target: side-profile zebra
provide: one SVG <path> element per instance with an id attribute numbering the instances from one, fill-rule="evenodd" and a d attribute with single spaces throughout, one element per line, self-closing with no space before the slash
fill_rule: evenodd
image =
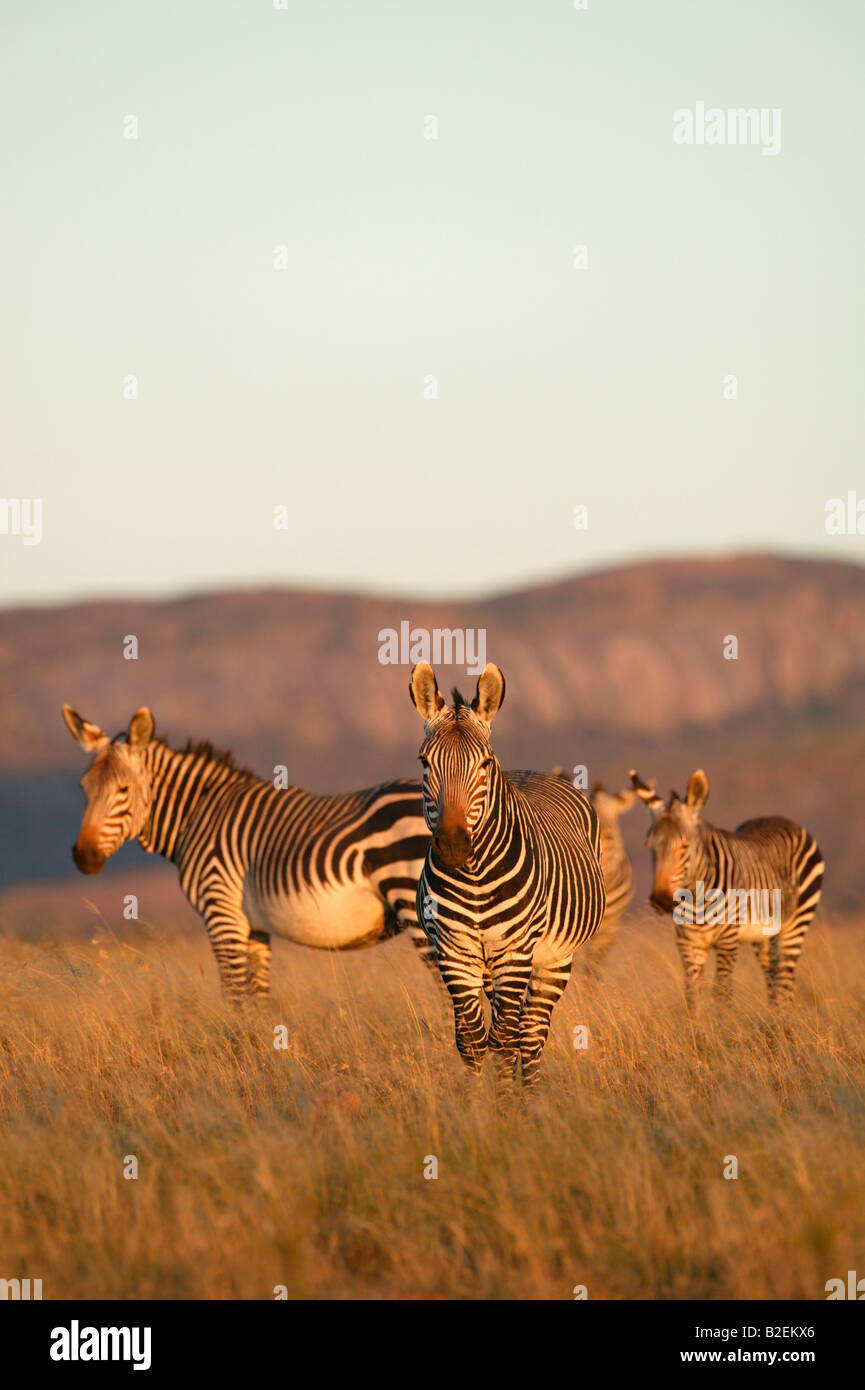
<path id="1" fill-rule="evenodd" d="M 628 811 L 636 802 L 637 794 L 631 787 L 616 793 L 608 792 L 600 781 L 591 789 L 590 800 L 598 817 L 600 832 L 600 858 L 606 893 L 606 908 L 601 925 L 588 944 L 585 954 L 586 963 L 590 970 L 602 965 L 618 933 L 619 921 L 632 901 L 634 883 L 632 866 L 620 827 L 620 816 Z M 569 774 L 562 767 L 556 767 L 553 774 L 571 781 Z"/>
<path id="2" fill-rule="evenodd" d="M 739 941 L 752 942 L 766 975 L 770 1003 L 781 1002 L 792 993 L 795 970 L 807 929 L 819 901 L 825 864 L 814 837 L 800 825 L 781 817 L 748 820 L 732 832 L 719 829 L 702 820 L 700 814 L 709 794 L 709 779 L 701 769 L 692 773 L 684 803 L 671 791 L 669 805 L 632 770 L 633 786 L 653 817 L 646 841 L 653 855 L 654 879 L 650 901 L 659 913 L 673 913 L 677 944 L 684 969 L 687 1003 L 692 1007 L 709 949 L 716 949 L 715 994 L 722 999 L 730 998 L 732 971 Z"/>
<path id="3" fill-rule="evenodd" d="M 271 932 L 312 948 L 348 949 L 369 945 L 407 929 L 428 964 L 435 968 L 429 944 L 416 919 L 416 886 L 429 841 L 418 781 L 397 781 L 345 795 L 320 796 L 295 788 L 277 789 L 202 742 L 176 750 L 154 735 L 154 717 L 145 706 L 131 718 L 127 733 L 112 738 L 64 704 L 63 717 L 74 738 L 94 759 L 80 782 L 88 801 L 72 855 L 81 873 L 96 873 L 122 844 L 137 837 L 147 852 L 160 854 L 177 866 L 183 891 L 206 923 L 224 991 L 231 997 L 268 993 Z"/>
<path id="4" fill-rule="evenodd" d="M 431 941 L 454 1008 L 456 1042 L 461 1058 L 472 1071 L 479 1071 L 488 1046 L 503 1076 L 514 1078 L 521 1058 L 523 1086 L 535 1083 L 553 1009 L 567 985 L 575 949 L 594 934 L 605 911 L 597 817 L 586 796 L 550 773 L 504 773 L 490 746 L 490 725 L 504 698 L 505 682 L 499 667 L 487 663 L 470 707 L 454 689 L 452 707 L 445 704 L 431 666 L 421 662 L 412 672 L 409 693 L 425 725 L 421 753 L 424 814 L 432 836 L 418 885 L 418 917 Z M 491 977 L 491 1024 L 487 1032 L 482 999 L 485 977 Z"/>

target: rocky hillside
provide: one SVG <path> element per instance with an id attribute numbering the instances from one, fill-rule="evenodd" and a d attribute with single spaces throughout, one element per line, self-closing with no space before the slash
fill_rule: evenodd
<path id="1" fill-rule="evenodd" d="M 645 564 L 483 600 L 439 603 L 293 591 L 236 592 L 170 601 L 125 601 L 0 612 L 0 872 L 5 883 L 66 873 L 81 804 L 76 782 L 85 762 L 59 719 L 63 700 L 114 733 L 141 703 L 153 707 L 158 729 L 179 742 L 196 735 L 224 745 L 265 775 L 282 762 L 296 783 L 330 791 L 414 772 L 420 726 L 407 695 L 408 665 L 381 664 L 382 634 L 385 630 L 483 629 L 487 656 L 502 666 L 508 681 L 507 699 L 496 726 L 495 748 L 509 767 L 585 763 L 591 776 L 619 782 L 633 763 L 665 787 L 683 782 L 696 762 L 705 766 L 714 782 L 710 816 L 722 825 L 772 810 L 806 818 L 832 860 L 826 888 L 836 902 L 856 907 L 865 876 L 860 861 L 865 785 L 865 569 L 851 565 L 751 556 Z M 474 687 L 464 668 L 441 668 L 440 683 Z M 137 660 L 125 659 L 130 637 L 137 639 Z M 636 844 L 644 828 L 631 813 Z"/>

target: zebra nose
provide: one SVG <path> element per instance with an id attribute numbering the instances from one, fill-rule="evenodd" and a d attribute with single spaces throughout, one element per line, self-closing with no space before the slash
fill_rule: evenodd
<path id="1" fill-rule="evenodd" d="M 90 847 L 82 847 L 77 841 L 72 849 L 72 855 L 77 868 L 84 874 L 91 875 L 100 872 L 104 865 L 105 859 L 98 851 Z"/>
<path id="2" fill-rule="evenodd" d="M 471 851 L 471 839 L 466 829 L 462 825 L 447 829 L 441 829 L 433 836 L 433 844 L 436 855 L 445 866 L 455 868 L 464 865 Z"/>

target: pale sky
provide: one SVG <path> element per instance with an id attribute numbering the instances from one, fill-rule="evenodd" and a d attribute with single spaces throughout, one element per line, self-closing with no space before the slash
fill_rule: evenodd
<path id="1" fill-rule="evenodd" d="M 0 533 L 0 604 L 164 593 L 278 583 L 410 594 L 479 594 L 640 558 L 751 549 L 862 560 L 865 537 L 826 535 L 826 501 L 865 485 L 863 462 L 863 6 L 856 0 L 727 0 L 594 0 L 581 12 L 568 0 L 391 0 L 380 4 L 254 0 L 5 1 L 2 43 L 2 457 L 0 497 L 42 499 L 42 543 Z M 781 153 L 765 157 L 758 146 L 676 146 L 672 112 L 697 105 L 781 110 Z M 573 528 L 574 505 L 588 507 L 588 529 Z M 272 526 L 278 505 L 290 507 L 288 530 Z M 126 377 L 138 377 L 138 400 L 123 399 Z M 574 246 L 587 246 L 588 268 L 574 269 Z M 273 269 L 277 245 L 287 246 L 288 269 Z M 738 400 L 724 399 L 726 376 L 737 377 Z M 438 399 L 424 399 L 426 377 L 437 377 Z M 138 139 L 123 138 L 127 116 L 138 120 Z M 423 138 L 427 116 L 438 121 L 438 139 Z"/>

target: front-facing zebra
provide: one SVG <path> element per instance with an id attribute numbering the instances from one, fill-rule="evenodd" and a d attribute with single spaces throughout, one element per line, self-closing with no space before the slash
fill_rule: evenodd
<path id="1" fill-rule="evenodd" d="M 488 1046 L 504 1078 L 514 1077 L 521 1058 L 523 1086 L 531 1086 L 536 1080 L 553 1008 L 567 986 L 575 949 L 593 935 L 603 916 L 605 897 L 599 858 L 598 819 L 585 796 L 557 776 L 537 773 L 504 773 L 490 746 L 490 725 L 504 698 L 505 684 L 501 671 L 489 662 L 479 679 L 471 707 L 454 690 L 452 706 L 446 706 L 431 666 L 422 662 L 411 672 L 410 695 L 425 724 L 421 752 L 424 812 L 432 837 L 418 885 L 418 916 L 431 941 L 454 1008 L 456 1045 L 465 1064 L 478 1072 Z M 487 1032 L 483 1009 L 484 979 L 491 979 L 491 1023 Z"/>
<path id="2" fill-rule="evenodd" d="M 778 1003 L 792 993 L 795 970 L 806 932 L 820 898 L 825 863 L 816 841 L 806 829 L 782 817 L 749 820 L 733 831 L 720 830 L 700 818 L 709 793 L 709 779 L 701 769 L 692 773 L 684 803 L 672 792 L 668 804 L 632 770 L 633 786 L 653 817 L 646 841 L 653 855 L 654 879 L 650 901 L 658 912 L 674 914 L 677 944 L 684 969 L 687 1003 L 692 1007 L 709 949 L 716 949 L 715 994 L 722 1000 L 730 996 L 732 971 L 739 941 L 752 942 L 766 975 L 770 1003 Z"/>
<path id="3" fill-rule="evenodd" d="M 137 837 L 147 852 L 161 854 L 178 867 L 182 889 L 207 926 L 224 990 L 230 997 L 268 993 L 271 932 L 312 948 L 345 949 L 366 946 L 407 929 L 428 964 L 432 964 L 430 947 L 416 920 L 416 884 L 430 838 L 423 818 L 419 782 L 399 781 L 344 795 L 320 796 L 292 787 L 277 789 L 203 743 L 177 750 L 154 736 L 154 719 L 146 706 L 133 715 L 126 734 L 112 738 L 64 704 L 63 717 L 75 740 L 94 758 L 81 783 L 88 802 L 72 855 L 81 873 L 96 873 L 123 843 Z"/>

